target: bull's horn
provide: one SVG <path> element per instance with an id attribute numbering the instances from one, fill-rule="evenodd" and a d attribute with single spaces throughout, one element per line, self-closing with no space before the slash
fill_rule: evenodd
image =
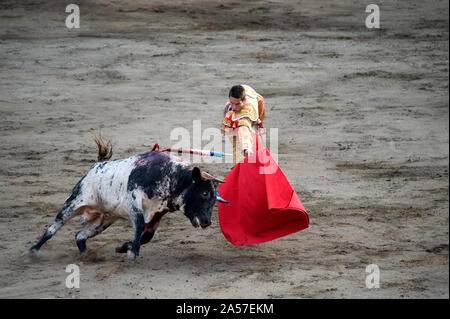
<path id="1" fill-rule="evenodd" d="M 201 174 L 202 179 L 205 180 L 210 180 L 221 183 L 225 183 L 225 181 L 221 180 L 220 180 L 216 178 L 210 174 L 206 172 L 202 171 Z"/>
<path id="2" fill-rule="evenodd" d="M 217 192 L 216 193 L 216 200 L 222 203 L 229 204 L 230 202 L 225 200 L 221 198 Z"/>

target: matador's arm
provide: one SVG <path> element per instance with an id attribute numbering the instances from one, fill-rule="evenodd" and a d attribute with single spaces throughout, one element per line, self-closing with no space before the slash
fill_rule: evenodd
<path id="1" fill-rule="evenodd" d="M 242 150 L 241 150 L 244 154 L 244 156 L 248 156 L 252 151 L 252 142 L 251 127 L 252 123 L 250 119 L 246 117 L 239 120 L 238 121 L 238 136 L 240 140 L 242 148 Z"/>

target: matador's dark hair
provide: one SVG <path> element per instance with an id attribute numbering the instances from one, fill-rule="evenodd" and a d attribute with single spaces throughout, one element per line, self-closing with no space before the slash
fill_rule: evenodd
<path id="1" fill-rule="evenodd" d="M 245 96 L 245 91 L 243 86 L 241 85 L 236 85 L 232 87 L 229 92 L 229 97 L 231 97 L 239 99 L 244 100 Z"/>

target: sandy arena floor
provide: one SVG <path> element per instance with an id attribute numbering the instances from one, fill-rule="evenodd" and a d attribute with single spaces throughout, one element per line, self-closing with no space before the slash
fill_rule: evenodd
<path id="1" fill-rule="evenodd" d="M 60 1 L 7 1 L 0 2 L 0 298 L 429 298 L 449 298 L 449 154 L 448 1 L 380 1 L 381 30 L 365 28 L 367 1 L 186 1 L 80 0 L 81 28 L 69 30 L 65 25 L 65 3 Z M 308 229 L 261 245 L 234 247 L 221 235 L 215 206 L 211 228 L 196 230 L 180 212 L 165 217 L 152 242 L 142 247 L 137 263 L 129 263 L 125 255 L 116 254 L 113 247 L 133 237 L 132 223 L 121 221 L 88 242 L 89 257 L 80 261 L 74 235 L 82 227 L 75 219 L 64 227 L 33 257 L 20 256 L 37 240 L 52 221 L 72 188 L 96 160 L 96 147 L 90 137 L 99 131 L 114 143 L 114 159 L 148 151 L 157 142 L 163 147 L 171 146 L 170 131 L 181 126 L 192 132 L 193 120 L 201 120 L 203 128 L 219 126 L 229 87 L 240 82 L 251 85 L 265 97 L 267 110 L 266 128 L 279 128 L 278 162 L 308 211 L 311 223 Z M 66 264 L 80 265 L 81 288 L 66 289 Z M 365 281 L 368 264 L 380 266 L 380 289 L 366 289 Z M 219 177 L 225 177 L 232 164 L 204 164 L 200 166 Z"/>

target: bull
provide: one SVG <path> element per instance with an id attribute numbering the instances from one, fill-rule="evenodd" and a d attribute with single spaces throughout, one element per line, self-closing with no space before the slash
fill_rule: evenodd
<path id="1" fill-rule="evenodd" d="M 111 143 L 104 143 L 99 137 L 93 137 L 99 149 L 98 160 L 73 188 L 55 219 L 37 243 L 29 249 L 29 252 L 36 251 L 47 241 L 65 224 L 72 218 L 81 215 L 81 224 L 86 226 L 74 236 L 81 255 L 86 252 L 86 241 L 102 232 L 119 219 L 130 219 L 134 228 L 134 239 L 116 248 L 117 253 L 127 253 L 130 260 L 134 260 L 139 254 L 140 246 L 149 242 L 153 237 L 162 217 L 169 212 L 181 211 L 190 221 L 193 226 L 205 228 L 211 224 L 212 210 L 216 201 L 228 203 L 217 195 L 215 189 L 222 181 L 205 172 L 178 157 L 163 152 L 153 151 L 135 155 L 124 159 L 110 160 L 112 153 Z"/>

